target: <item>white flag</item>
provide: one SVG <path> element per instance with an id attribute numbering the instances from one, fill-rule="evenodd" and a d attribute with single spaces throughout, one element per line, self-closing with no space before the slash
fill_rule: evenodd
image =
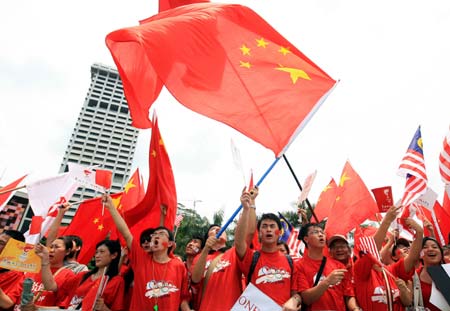
<path id="1" fill-rule="evenodd" d="M 59 202 L 63 197 L 67 202 L 72 196 L 79 185 L 67 172 L 59 175 L 30 183 L 26 186 L 30 205 L 35 216 L 41 216 L 45 217 L 48 213 L 50 207 L 57 202 Z"/>

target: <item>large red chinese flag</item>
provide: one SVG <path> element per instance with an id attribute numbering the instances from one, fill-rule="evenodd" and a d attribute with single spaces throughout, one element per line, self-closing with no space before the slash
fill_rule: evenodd
<path id="1" fill-rule="evenodd" d="M 154 123 L 152 129 L 149 154 L 149 167 L 150 173 L 148 185 L 144 198 L 134 208 L 124 211 L 124 217 L 134 236 L 139 236 L 140 232 L 147 228 L 159 226 L 161 214 L 161 204 L 167 207 L 164 224 L 168 229 L 173 230 L 177 207 L 177 202 L 175 182 L 169 157 L 165 148 L 158 126 L 157 118 L 154 116 Z"/>
<path id="2" fill-rule="evenodd" d="M 17 187 L 20 183 L 27 175 L 25 175 L 7 185 L 1 188 L 0 187 L 0 192 L 2 192 L 2 194 L 0 194 L 0 212 L 12 196 L 14 193 L 13 189 L 17 188 Z"/>
<path id="3" fill-rule="evenodd" d="M 336 193 L 337 187 L 336 183 L 333 178 L 332 178 L 328 185 L 323 189 L 321 193 L 314 209 L 314 213 L 315 213 L 317 217 L 319 222 L 323 220 L 324 218 L 329 217 L 332 208 L 335 203 L 337 194 Z"/>
<path id="4" fill-rule="evenodd" d="M 146 20 L 139 26 L 114 31 L 106 36 L 106 43 L 119 70 L 134 126 L 140 128 L 150 128 L 151 123 L 148 117 L 149 108 L 158 96 L 163 84 L 179 102 L 194 111 L 228 125 L 270 149 L 278 156 L 296 136 L 318 108 L 336 82 L 323 71 L 251 9 L 238 5 L 207 3 L 201 3 L 183 6 L 160 13 Z"/>
<path id="5" fill-rule="evenodd" d="M 95 198 L 83 202 L 79 206 L 74 217 L 69 225 L 63 233 L 63 235 L 77 235 L 82 239 L 83 245 L 77 261 L 84 264 L 87 264 L 95 253 L 95 248 L 96 244 L 106 238 L 107 234 L 115 227 L 111 216 L 108 209 L 103 207 L 101 198 Z M 117 200 L 123 194 L 121 193 L 111 195 L 113 200 Z"/>
<path id="6" fill-rule="evenodd" d="M 329 216 L 326 226 L 326 233 L 328 238 L 335 234 L 340 234 L 345 235 L 354 228 L 363 222 L 371 216 L 378 212 L 378 207 L 370 192 L 360 177 L 352 167 L 348 161 L 347 161 L 342 172 L 339 184 L 337 190 L 337 194 L 336 201 Z"/>
<path id="7" fill-rule="evenodd" d="M 170 9 L 184 5 L 186 5 L 196 3 L 209 2 L 209 0 L 159 0 L 159 12 L 165 11 Z"/>

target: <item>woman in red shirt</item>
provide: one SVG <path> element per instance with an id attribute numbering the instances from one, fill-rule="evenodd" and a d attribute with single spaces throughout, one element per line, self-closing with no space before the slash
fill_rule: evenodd
<path id="1" fill-rule="evenodd" d="M 427 270 L 428 266 L 436 266 L 444 263 L 443 258 L 443 250 L 439 243 L 435 239 L 428 237 L 424 237 L 422 245 L 422 250 L 421 254 L 422 256 L 423 266 L 419 268 L 417 272 L 419 276 L 424 305 L 427 308 L 432 311 L 439 311 L 439 309 L 430 303 L 431 290 L 432 286 L 432 279 Z"/>

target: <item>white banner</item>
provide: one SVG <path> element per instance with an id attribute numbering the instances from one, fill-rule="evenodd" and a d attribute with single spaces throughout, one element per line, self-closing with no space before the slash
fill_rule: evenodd
<path id="1" fill-rule="evenodd" d="M 317 170 L 314 171 L 314 172 L 307 176 L 307 177 L 304 182 L 303 186 L 303 190 L 300 195 L 298 201 L 299 205 L 300 204 L 307 199 L 307 197 L 311 189 L 317 173 Z"/>
<path id="2" fill-rule="evenodd" d="M 431 188 L 427 188 L 426 192 L 419 197 L 415 202 L 416 203 L 426 208 L 431 211 L 433 210 L 433 208 L 438 196 L 436 192 L 434 192 Z"/>
<path id="3" fill-rule="evenodd" d="M 280 306 L 251 283 L 250 282 L 245 290 L 238 299 L 231 310 L 232 311 L 246 311 L 250 310 L 255 311 L 281 311 L 282 309 Z"/>

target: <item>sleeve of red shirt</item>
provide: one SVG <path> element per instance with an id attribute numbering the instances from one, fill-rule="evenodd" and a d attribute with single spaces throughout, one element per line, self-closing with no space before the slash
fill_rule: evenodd
<path id="1" fill-rule="evenodd" d="M 70 302 L 70 300 L 74 293 L 74 289 L 78 286 L 82 273 L 78 275 L 73 272 L 72 270 L 68 269 L 62 269 L 55 277 L 55 281 L 57 285 L 56 301 L 58 302 L 58 306 L 67 308 Z"/>
<path id="2" fill-rule="evenodd" d="M 245 254 L 243 258 L 241 259 L 238 258 L 240 257 L 236 254 L 239 269 L 240 269 L 246 278 L 248 274 L 251 264 L 253 257 L 253 255 L 255 251 L 249 248 L 249 246 L 247 246 Z"/>
<path id="3" fill-rule="evenodd" d="M 412 268 L 410 272 L 406 272 L 405 269 L 404 258 L 401 258 L 401 259 L 394 263 L 388 266 L 388 270 L 396 276 L 406 281 L 409 280 L 411 280 L 415 270 L 413 269 Z"/>

